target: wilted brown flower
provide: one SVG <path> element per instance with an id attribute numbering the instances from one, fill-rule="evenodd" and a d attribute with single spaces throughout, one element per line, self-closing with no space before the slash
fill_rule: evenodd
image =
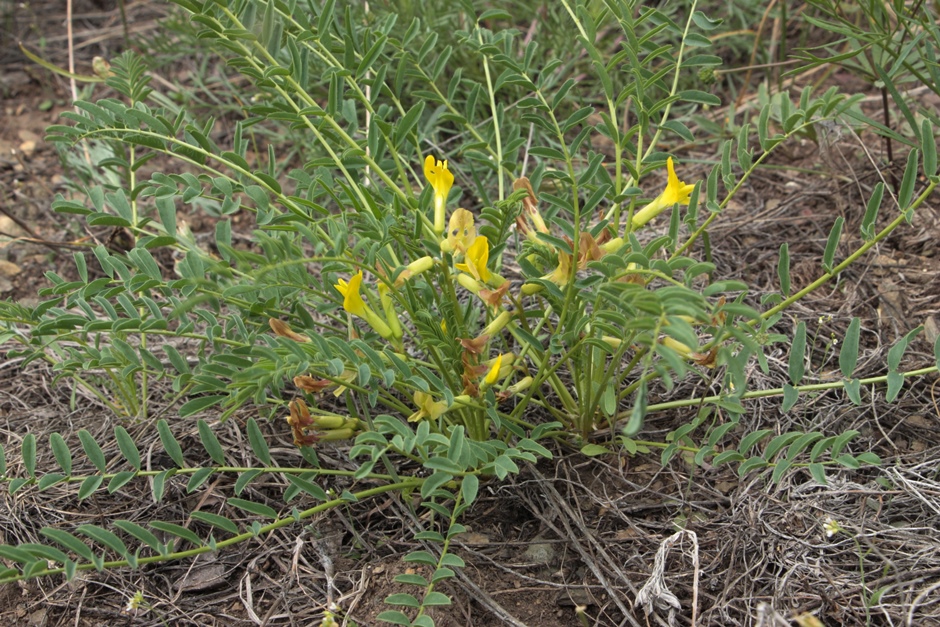
<path id="1" fill-rule="evenodd" d="M 301 375 L 294 377 L 293 382 L 295 386 L 304 391 L 315 394 L 335 384 L 331 381 L 326 379 L 316 379 L 308 375 Z"/>
<path id="2" fill-rule="evenodd" d="M 274 333 L 278 336 L 287 338 L 299 342 L 310 342 L 309 338 L 293 331 L 288 324 L 280 320 L 273 318 L 269 318 L 269 325 Z"/>

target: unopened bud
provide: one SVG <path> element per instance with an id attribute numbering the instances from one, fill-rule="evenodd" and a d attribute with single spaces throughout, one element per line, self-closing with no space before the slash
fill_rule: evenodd
<path id="1" fill-rule="evenodd" d="M 487 335 L 492 337 L 499 333 L 508 323 L 512 319 L 512 315 L 509 311 L 504 311 L 498 316 L 483 330 L 482 335 Z"/>
<path id="2" fill-rule="evenodd" d="M 312 427 L 322 430 L 327 430 L 338 429 L 344 426 L 346 418 L 339 416 L 321 416 L 314 419 Z"/>
<path id="3" fill-rule="evenodd" d="M 327 441 L 339 441 L 351 439 L 354 435 L 353 429 L 349 428 L 344 428 L 340 429 L 330 430 L 316 434 L 318 435 L 318 441 L 322 442 Z"/>
<path id="4" fill-rule="evenodd" d="M 467 274 L 459 273 L 456 278 L 457 282 L 463 287 L 474 294 L 478 294 L 482 288 L 481 283 Z"/>
<path id="5" fill-rule="evenodd" d="M 513 394 L 518 394 L 526 390 L 531 386 L 534 381 L 533 377 L 527 376 L 507 388 L 507 391 Z"/>
<path id="6" fill-rule="evenodd" d="M 612 253 L 617 251 L 624 245 L 624 241 L 622 237 L 617 237 L 600 245 L 600 248 L 604 251 L 608 253 Z"/>
<path id="7" fill-rule="evenodd" d="M 673 350 L 686 358 L 690 357 L 693 350 L 683 343 L 667 336 L 662 338 L 661 343 L 665 346 Z"/>

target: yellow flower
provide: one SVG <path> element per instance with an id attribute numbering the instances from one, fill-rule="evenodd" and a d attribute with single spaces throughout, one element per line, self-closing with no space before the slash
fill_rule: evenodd
<path id="1" fill-rule="evenodd" d="M 360 294 L 361 285 L 363 278 L 363 273 L 360 269 L 358 273 L 352 276 L 348 283 L 343 279 L 338 279 L 338 283 L 334 287 L 341 293 L 344 298 L 343 307 L 349 313 L 364 318 L 367 307 Z"/>
<path id="2" fill-rule="evenodd" d="M 688 205 L 690 201 L 690 196 L 695 186 L 681 182 L 675 172 L 671 156 L 667 161 L 668 176 L 666 189 L 655 199 L 636 213 L 633 217 L 632 224 L 634 228 L 643 226 L 666 209 L 670 208 L 676 204 Z"/>
<path id="3" fill-rule="evenodd" d="M 486 236 L 478 236 L 469 247 L 466 252 L 466 262 L 455 264 L 456 268 L 472 276 L 479 281 L 486 283 L 490 278 L 490 273 L 487 267 L 489 252 L 489 243 Z"/>
<path id="4" fill-rule="evenodd" d="M 510 353 L 500 354 L 495 358 L 483 363 L 489 365 L 489 369 L 483 380 L 482 385 L 488 387 L 493 385 L 500 380 L 510 375 L 513 370 L 513 365 L 516 360 L 516 355 L 510 351 Z"/>
<path id="5" fill-rule="evenodd" d="M 361 285 L 363 278 L 363 273 L 361 269 L 359 272 L 351 277 L 348 283 L 342 279 L 338 279 L 338 283 L 333 286 L 343 295 L 343 307 L 347 312 L 363 319 L 384 339 L 394 339 L 394 333 L 390 327 L 366 305 L 360 293 Z"/>
<path id="6" fill-rule="evenodd" d="M 550 281 L 561 287 L 566 285 L 571 275 L 571 255 L 560 251 L 558 253 L 558 264 L 552 272 L 541 277 L 542 279 Z M 542 291 L 544 288 L 541 284 L 533 283 L 524 283 L 521 289 L 522 293 L 526 295 L 533 295 Z"/>
<path id="7" fill-rule="evenodd" d="M 429 394 L 420 391 L 416 391 L 413 396 L 414 404 L 418 407 L 418 411 L 412 414 L 408 419 L 409 422 L 417 422 L 424 418 L 435 420 L 447 411 L 448 407 L 445 401 L 433 401 L 433 397 Z"/>
<path id="8" fill-rule="evenodd" d="M 474 242 L 477 236 L 473 215 L 470 211 L 458 207 L 450 217 L 447 233 L 447 239 L 442 245 L 442 250 L 446 249 L 445 252 L 465 253 Z"/>
<path id="9" fill-rule="evenodd" d="M 336 379 L 349 383 L 353 382 L 358 376 L 357 372 L 352 370 L 346 370 Z M 334 397 L 338 398 L 343 395 L 348 388 L 346 385 L 340 385 L 333 393 Z"/>
<path id="10" fill-rule="evenodd" d="M 448 169 L 448 160 L 440 161 L 436 160 L 432 155 L 427 155 L 424 164 L 424 173 L 434 190 L 434 231 L 439 237 L 445 230 L 445 206 L 449 193 L 454 181 L 454 176 Z"/>
<path id="11" fill-rule="evenodd" d="M 664 201 L 669 205 L 677 204 L 688 205 L 690 201 L 691 192 L 693 191 L 695 186 L 683 183 L 678 178 L 674 169 L 673 159 L 670 156 L 667 160 L 667 168 L 668 172 L 667 183 L 667 187 L 664 193 Z"/>
<path id="12" fill-rule="evenodd" d="M 494 384 L 499 378 L 502 361 L 502 354 L 500 354 L 494 361 L 490 369 L 483 380 L 484 385 L 490 386 Z"/>
<path id="13" fill-rule="evenodd" d="M 558 252 L 558 265 L 552 273 L 543 277 L 552 282 L 560 286 L 566 285 L 571 275 L 571 256 L 563 252 Z"/>

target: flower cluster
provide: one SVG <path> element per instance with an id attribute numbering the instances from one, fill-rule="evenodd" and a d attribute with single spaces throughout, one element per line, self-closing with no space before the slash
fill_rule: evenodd
<path id="1" fill-rule="evenodd" d="M 305 402 L 301 399 L 295 399 L 289 403 L 289 415 L 286 419 L 292 430 L 295 446 L 309 446 L 322 441 L 335 441 L 352 439 L 362 426 L 358 419 L 334 415 L 328 415 L 312 416 Z"/>
<path id="2" fill-rule="evenodd" d="M 440 247 L 440 258 L 425 256 L 399 268 L 390 282 L 382 268 L 374 270 L 381 278 L 373 288 L 364 287 L 364 270 L 359 270 L 348 279 L 339 278 L 334 286 L 341 296 L 343 309 L 350 315 L 360 319 L 397 350 L 403 351 L 403 331 L 395 305 L 394 293 L 412 278 L 444 263 L 441 274 L 481 299 L 488 307 L 490 321 L 479 336 L 471 338 L 457 338 L 463 350 L 462 402 L 475 398 L 510 375 L 519 364 L 512 352 L 488 358 L 490 341 L 499 335 L 517 313 L 503 307 L 511 283 L 490 268 L 490 240 L 478 233 L 472 212 L 458 207 L 446 222 L 446 206 L 455 178 L 446 161 L 428 155 L 424 162 L 424 174 L 433 192 L 432 230 Z M 596 239 L 590 232 L 582 231 L 577 245 L 569 239 L 571 253 L 555 249 L 539 238 L 539 234 L 550 235 L 551 231 L 538 209 L 538 199 L 529 180 L 523 177 L 513 182 L 513 190 L 526 190 L 516 227 L 533 245 L 547 247 L 557 259 L 556 267 L 541 278 L 562 288 L 572 279 L 576 271 L 586 268 L 587 264 L 623 247 L 624 238 L 611 236 L 606 229 Z M 358 421 L 337 416 L 312 417 L 302 399 L 290 402 L 290 423 L 297 445 L 307 445 L 321 440 L 350 438 L 359 427 Z M 668 178 L 665 191 L 633 215 L 631 229 L 642 227 L 664 210 L 677 204 L 688 205 L 694 186 L 679 181 L 670 157 L 667 161 Z M 416 409 L 408 421 L 439 420 L 453 406 L 427 392 L 416 391 L 411 398 Z M 350 382 L 357 374 L 351 371 L 334 380 L 318 380 L 308 376 L 295 377 L 295 384 L 305 392 L 316 393 L 338 384 L 337 395 L 347 388 L 336 381 Z M 276 334 L 299 342 L 309 342 L 310 338 L 294 332 L 283 322 L 272 320 L 271 327 Z M 692 349 L 668 337 L 662 342 L 686 358 L 702 362 L 704 358 Z M 517 393 L 532 385 L 530 376 L 496 395 L 501 400 L 507 392 Z M 520 288 L 523 295 L 536 293 L 545 287 L 541 282 L 528 282 Z"/>

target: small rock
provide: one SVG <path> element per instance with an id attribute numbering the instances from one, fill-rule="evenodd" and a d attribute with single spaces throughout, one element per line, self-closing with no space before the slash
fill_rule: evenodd
<path id="1" fill-rule="evenodd" d="M 36 148 L 36 141 L 29 140 L 21 143 L 18 148 L 20 152 L 24 154 L 27 157 L 31 156 L 35 152 Z"/>
<path id="2" fill-rule="evenodd" d="M 46 619 L 47 611 L 44 607 L 36 610 L 29 615 L 29 624 L 33 626 L 40 626 L 46 624 Z"/>
<path id="3" fill-rule="evenodd" d="M 17 134 L 21 142 L 29 142 L 38 143 L 42 138 L 36 133 L 26 129 L 22 129 L 17 132 Z"/>
<path id="4" fill-rule="evenodd" d="M 738 486 L 738 482 L 732 481 L 719 481 L 715 487 L 723 494 L 727 494 L 734 490 Z"/>
<path id="5" fill-rule="evenodd" d="M 11 277 L 21 272 L 21 268 L 17 264 L 4 260 L 0 260 L 0 277 Z"/>
<path id="6" fill-rule="evenodd" d="M 226 584 L 226 576 L 225 567 L 219 563 L 212 563 L 193 569 L 179 585 L 180 589 L 187 592 L 198 592 L 216 589 Z"/>
<path id="7" fill-rule="evenodd" d="M 571 587 L 558 595 L 556 599 L 557 604 L 565 607 L 578 606 L 585 606 L 596 605 L 597 603 L 588 589 L 582 588 Z"/>
<path id="8" fill-rule="evenodd" d="M 936 426 L 936 424 L 931 422 L 924 415 L 915 415 L 908 416 L 905 420 L 906 425 L 915 428 L 930 429 Z"/>
<path id="9" fill-rule="evenodd" d="M 548 564 L 555 558 L 555 550 L 551 543 L 533 543 L 525 550 L 524 557 L 531 563 L 537 565 L 543 565 Z"/>
<path id="10" fill-rule="evenodd" d="M 623 541 L 632 539 L 637 538 L 639 534 L 635 529 L 631 528 L 625 528 L 623 529 L 618 529 L 614 535 L 614 539 L 618 541 Z"/>

